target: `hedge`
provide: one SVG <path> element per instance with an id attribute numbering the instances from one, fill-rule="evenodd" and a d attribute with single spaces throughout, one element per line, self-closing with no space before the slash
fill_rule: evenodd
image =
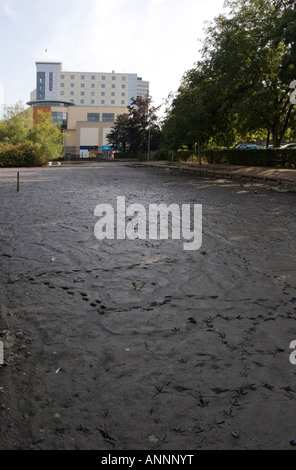
<path id="1" fill-rule="evenodd" d="M 296 149 L 242 149 L 230 148 L 228 149 L 211 149 L 202 151 L 202 158 L 212 164 L 228 164 L 248 166 L 262 166 L 271 167 L 292 168 L 296 168 Z"/>
<path id="2" fill-rule="evenodd" d="M 41 166 L 46 163 L 46 159 L 43 153 L 40 145 L 32 142 L 27 141 L 27 142 L 13 145 L 15 144 L 0 142 L 0 167 L 22 167 Z"/>
<path id="3" fill-rule="evenodd" d="M 143 161 L 147 160 L 148 154 L 148 149 L 146 153 L 142 151 L 137 153 L 138 152 L 123 152 L 115 153 L 114 156 L 115 159 L 130 159 Z M 151 151 L 150 154 L 150 160 L 153 161 L 168 160 L 169 158 L 169 151 L 166 149 L 162 148 L 160 149 Z"/>
<path id="4" fill-rule="evenodd" d="M 132 152 L 126 151 L 128 152 L 119 152 L 114 154 L 114 159 L 119 159 L 136 160 L 143 160 L 147 159 L 147 154 L 143 152 Z"/>

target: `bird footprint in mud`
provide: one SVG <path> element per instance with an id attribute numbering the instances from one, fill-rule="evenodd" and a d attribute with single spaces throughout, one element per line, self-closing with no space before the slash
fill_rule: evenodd
<path id="1" fill-rule="evenodd" d="M 88 295 L 86 293 L 82 292 L 79 294 L 82 296 L 82 300 L 87 301 L 89 300 Z"/>
<path id="2" fill-rule="evenodd" d="M 85 292 L 81 292 L 80 295 L 82 296 L 82 300 L 89 302 L 91 307 L 99 307 L 97 311 L 100 315 L 104 315 L 106 312 L 106 307 L 102 302 L 101 300 L 97 299 L 90 301 L 89 297 L 88 296 Z"/>
<path id="3" fill-rule="evenodd" d="M 92 306 L 95 306 L 99 307 L 97 311 L 97 313 L 101 315 L 105 315 L 106 311 L 107 313 L 106 307 L 100 300 L 96 299 L 96 303 L 91 303 Z"/>

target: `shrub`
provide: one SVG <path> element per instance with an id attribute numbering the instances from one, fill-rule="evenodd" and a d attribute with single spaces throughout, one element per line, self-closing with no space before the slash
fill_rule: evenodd
<path id="1" fill-rule="evenodd" d="M 168 160 L 169 160 L 169 153 L 167 149 L 163 148 L 156 150 L 151 152 L 151 160 L 157 161 Z"/>
<path id="2" fill-rule="evenodd" d="M 146 154 L 139 152 L 131 152 L 127 151 L 125 152 L 121 152 L 114 154 L 114 158 L 117 159 L 138 160 L 142 160 L 147 159 L 147 154 Z"/>
<path id="3" fill-rule="evenodd" d="M 0 143 L 0 167 L 20 167 L 41 166 L 46 163 L 46 159 L 44 156 L 40 145 L 27 141 L 27 142 L 18 144 L 4 143 Z"/>
<path id="4" fill-rule="evenodd" d="M 247 166 L 262 166 L 271 167 L 292 168 L 296 168 L 296 149 L 242 149 L 231 148 L 227 149 L 211 149 L 202 151 L 202 156 L 208 163 L 215 164 L 229 164 Z"/>

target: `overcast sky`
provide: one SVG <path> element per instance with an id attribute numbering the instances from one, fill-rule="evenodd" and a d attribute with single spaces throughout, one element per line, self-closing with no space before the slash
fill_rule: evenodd
<path id="1" fill-rule="evenodd" d="M 136 73 L 145 80 L 150 81 L 150 92 L 155 106 L 162 104 L 170 93 L 177 90 L 184 73 L 191 68 L 198 59 L 201 43 L 197 40 L 204 37 L 205 21 L 210 21 L 215 17 L 226 12 L 223 7 L 224 0 L 59 0 L 0 0 L 0 105 L 5 104 L 9 106 L 21 101 L 25 104 L 30 98 L 30 92 L 35 89 L 36 61 L 55 61 L 62 62 L 63 71 L 106 72 L 114 72 Z"/>

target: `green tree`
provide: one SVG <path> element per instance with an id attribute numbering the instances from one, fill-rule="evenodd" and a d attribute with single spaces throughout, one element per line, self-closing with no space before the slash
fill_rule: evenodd
<path id="1" fill-rule="evenodd" d="M 268 0 L 234 0 L 224 2 L 229 9 L 228 15 L 219 15 L 207 28 L 205 40 L 201 51 L 202 57 L 195 67 L 184 75 L 182 83 L 167 115 L 163 129 L 167 136 L 175 132 L 174 145 L 186 145 L 190 147 L 195 143 L 200 145 L 210 142 L 225 146 L 231 145 L 239 138 L 247 138 L 253 134 L 267 139 L 272 138 L 274 146 L 278 146 L 283 138 L 288 134 L 295 121 L 295 111 L 289 100 L 291 71 L 295 65 L 293 61 L 293 35 L 290 31 L 295 29 L 296 11 L 291 8 L 292 1 Z"/>
<path id="2" fill-rule="evenodd" d="M 52 120 L 51 113 L 42 111 L 40 110 L 37 117 L 37 121 L 34 125 L 30 131 L 28 135 L 28 140 L 40 144 L 43 153 L 47 160 L 55 159 L 59 158 L 63 156 L 63 143 L 64 135 L 60 127 L 53 123 Z"/>
<path id="3" fill-rule="evenodd" d="M 116 149 L 120 149 L 124 152 L 126 152 L 127 147 L 129 140 L 129 114 L 122 114 L 117 116 L 117 119 L 114 126 L 107 136 L 108 141 L 111 146 Z"/>
<path id="4" fill-rule="evenodd" d="M 220 15 L 207 30 L 208 36 L 203 52 L 208 67 L 207 71 L 212 80 L 217 93 L 221 92 L 224 97 L 224 102 L 228 104 L 231 114 L 238 119 L 239 131 L 243 134 L 259 131 L 266 129 L 266 135 L 272 135 L 274 146 L 278 146 L 283 138 L 291 121 L 293 109 L 289 100 L 290 91 L 288 82 L 284 82 L 281 77 L 283 58 L 288 52 L 288 46 L 282 41 L 274 41 L 274 33 L 287 7 L 283 2 L 268 0 L 234 0 L 225 3 L 230 9 L 229 17 Z"/>
<path id="5" fill-rule="evenodd" d="M 111 131 L 107 136 L 109 143 L 114 147 L 119 147 L 124 151 L 128 151 L 134 153 L 146 152 L 148 145 L 148 138 L 151 144 L 151 150 L 155 147 L 159 141 L 160 132 L 159 130 L 157 112 L 158 108 L 152 106 L 152 99 L 148 93 L 146 97 L 139 96 L 136 98 L 132 98 L 130 107 L 128 105 L 128 113 L 118 116 Z"/>
<path id="6" fill-rule="evenodd" d="M 40 145 L 43 156 L 46 160 L 59 158 L 59 157 L 63 156 L 63 143 L 64 135 L 61 131 L 60 127 L 52 122 L 51 113 L 42 111 L 39 110 L 37 122 L 33 124 L 33 114 L 31 108 L 25 109 L 21 102 L 11 107 L 4 107 L 3 119 L 0 122 L 0 142 L 7 143 L 14 145 L 22 144 L 28 142 L 32 142 Z"/>
<path id="7" fill-rule="evenodd" d="M 282 11 L 282 13 L 279 17 L 272 34 L 273 38 L 273 42 L 276 46 L 282 41 L 287 47 L 282 59 L 282 67 L 279 75 L 284 83 L 290 82 L 296 78 L 296 2 L 293 0 L 278 0 L 279 7 Z"/>
<path id="8" fill-rule="evenodd" d="M 164 120 L 162 130 L 167 146 L 173 150 L 177 150 L 185 146 L 191 151 L 197 152 L 207 144 L 215 135 L 216 144 L 223 145 L 229 144 L 229 135 L 234 133 L 229 131 L 228 115 L 224 109 L 224 104 L 221 92 L 217 94 L 212 82 L 202 62 L 199 62 L 195 68 L 185 73 L 181 84 L 176 95 L 172 100 L 165 119 Z"/>
<path id="9" fill-rule="evenodd" d="M 20 101 L 13 106 L 4 106 L 3 116 L 0 122 L 0 142 L 5 142 L 13 144 L 21 143 L 25 142 L 28 138 L 29 131 L 32 127 L 32 109 L 26 109 Z"/>

